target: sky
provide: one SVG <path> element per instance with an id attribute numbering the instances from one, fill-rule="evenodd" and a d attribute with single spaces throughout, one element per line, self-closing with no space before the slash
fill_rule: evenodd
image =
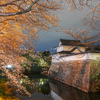
<path id="1" fill-rule="evenodd" d="M 74 11 L 69 12 L 68 7 L 69 9 L 69 5 L 67 4 L 66 3 L 65 9 L 62 11 L 56 12 L 56 16 L 57 15 L 59 20 L 61 21 L 58 23 L 59 25 L 60 26 L 67 29 L 68 29 L 70 25 L 71 28 L 75 28 L 74 27 L 78 30 L 80 28 L 84 30 L 86 27 L 87 26 L 82 26 L 82 21 L 81 21 L 87 14 L 88 12 L 89 14 L 90 10 L 86 8 L 84 8 L 81 12 L 77 10 L 73 12 Z M 34 44 L 35 50 L 36 51 L 40 51 L 51 50 L 49 51 L 53 52 L 53 48 L 57 46 L 59 42 L 60 39 L 72 39 L 70 40 L 74 39 L 72 38 L 68 35 L 64 33 L 60 32 L 56 32 L 54 29 L 50 29 L 49 32 L 45 31 L 46 32 L 41 31 L 38 33 L 39 37 L 39 39 L 35 45 Z"/>

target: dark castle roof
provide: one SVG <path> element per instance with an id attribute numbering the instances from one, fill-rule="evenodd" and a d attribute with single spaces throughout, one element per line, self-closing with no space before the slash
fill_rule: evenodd
<path id="1" fill-rule="evenodd" d="M 72 40 L 60 39 L 61 43 L 61 45 L 67 45 L 80 46 L 86 46 L 82 44 L 81 44 L 80 40 Z"/>

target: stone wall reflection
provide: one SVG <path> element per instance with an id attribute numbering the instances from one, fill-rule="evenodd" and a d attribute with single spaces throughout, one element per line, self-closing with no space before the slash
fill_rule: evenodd
<path id="1" fill-rule="evenodd" d="M 67 85 L 53 79 L 49 78 L 49 82 L 51 90 L 51 97 L 55 100 L 100 100 L 100 93 L 87 93 L 80 90 L 71 86 Z"/>

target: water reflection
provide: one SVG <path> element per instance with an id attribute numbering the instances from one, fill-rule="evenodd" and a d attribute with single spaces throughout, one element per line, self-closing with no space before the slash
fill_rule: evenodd
<path id="1" fill-rule="evenodd" d="M 33 75 L 29 76 L 29 77 L 32 82 L 33 80 L 34 86 L 28 84 L 24 84 L 28 81 L 26 80 L 21 80 L 23 86 L 24 85 L 25 85 L 27 89 L 31 94 L 31 97 L 30 97 L 23 95 L 17 93 L 17 97 L 19 97 L 14 99 L 15 100 L 100 100 L 100 93 L 86 93 L 80 90 L 78 90 L 78 89 L 62 83 L 53 79 L 49 78 L 49 80 L 46 76 L 36 75 Z M 8 96 L 10 99 L 7 100 L 12 100 L 9 94 L 9 96 L 8 95 L 7 93 L 9 93 L 9 88 L 5 87 L 6 90 L 3 90 L 5 89 L 1 87 L 5 85 L 3 85 L 7 80 L 5 79 L 1 79 L 0 82 L 1 86 L 0 84 L 1 88 L 0 86 L 0 99 L 2 96 L 2 98 L 6 97 L 4 98 L 8 98 Z M 12 94 L 16 95 L 15 91 L 14 90 L 13 88 L 12 90 Z M 8 99 L 3 99 L 6 100 Z M 1 98 L 0 100 L 2 100 Z"/>
<path id="2" fill-rule="evenodd" d="M 24 96 L 20 94 L 18 96 L 20 100 L 34 100 L 32 99 L 37 100 L 50 100 L 48 96 L 50 92 L 50 88 L 48 78 L 46 76 L 40 75 L 33 75 L 29 76 L 29 77 L 32 82 L 33 82 L 34 86 L 32 88 L 32 85 L 27 85 L 23 83 L 27 82 L 27 80 L 21 80 L 22 84 L 22 85 L 26 85 L 27 90 L 31 93 L 31 97 L 28 97 L 24 95 Z"/>
<path id="3" fill-rule="evenodd" d="M 51 92 L 50 96 L 55 100 L 100 100 L 100 93 L 87 93 L 77 89 L 77 88 L 72 87 L 68 85 L 62 83 L 54 80 L 53 79 L 49 79 L 49 81 Z"/>
<path id="4" fill-rule="evenodd" d="M 29 76 L 30 80 L 32 80 L 34 83 L 34 90 L 39 93 L 41 93 L 45 95 L 46 94 L 47 96 L 50 92 L 50 88 L 49 83 L 47 76 L 41 75 L 32 75 L 34 76 Z"/>

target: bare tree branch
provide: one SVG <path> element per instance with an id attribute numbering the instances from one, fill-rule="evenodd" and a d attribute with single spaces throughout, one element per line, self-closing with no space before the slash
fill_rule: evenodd
<path id="1" fill-rule="evenodd" d="M 40 0 L 37 0 L 33 2 L 27 9 L 16 12 L 10 13 L 0 13 L 0 16 L 12 16 L 21 14 L 26 13 L 30 11 L 31 11 L 32 6 L 38 2 Z"/>

